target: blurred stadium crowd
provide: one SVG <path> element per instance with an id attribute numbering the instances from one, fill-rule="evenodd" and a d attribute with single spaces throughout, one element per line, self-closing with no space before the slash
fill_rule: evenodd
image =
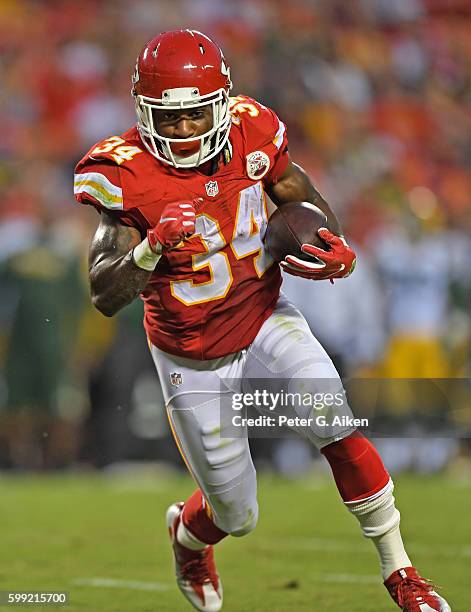
<path id="1" fill-rule="evenodd" d="M 246 93 L 273 107 L 288 127 L 292 157 L 305 168 L 339 215 L 348 238 L 359 250 L 359 264 L 352 278 L 334 285 L 287 278 L 284 287 L 290 298 L 297 303 L 345 376 L 408 378 L 468 378 L 470 373 L 471 231 L 471 0 L 225 0 L 44 1 L 36 0 L 0 0 L 0 126 L 0 444 L 0 467 L 26 469 L 69 467 L 77 461 L 102 467 L 118 460 L 147 457 L 174 461 L 177 455 L 168 434 L 157 381 L 141 327 L 142 307 L 137 302 L 110 321 L 91 309 L 88 297 L 86 263 L 87 244 L 97 222 L 95 210 L 81 209 L 72 196 L 73 166 L 96 140 L 126 131 L 135 121 L 129 81 L 138 51 L 149 38 L 166 29 L 189 27 L 208 33 L 221 45 L 231 66 L 235 93 Z M 467 436 L 471 428 L 469 409 L 459 397 L 450 403 L 452 419 Z M 439 468 L 451 454 L 441 445 Z"/>

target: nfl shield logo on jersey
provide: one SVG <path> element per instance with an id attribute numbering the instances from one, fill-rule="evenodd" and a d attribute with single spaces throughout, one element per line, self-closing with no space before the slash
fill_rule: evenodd
<path id="1" fill-rule="evenodd" d="M 247 161 L 247 173 L 250 179 L 254 180 L 258 180 L 262 178 L 268 172 L 270 165 L 270 160 L 267 154 L 262 151 L 256 151 L 251 153 L 246 157 Z"/>
<path id="2" fill-rule="evenodd" d="M 170 374 L 170 381 L 173 386 L 180 386 L 182 383 L 182 374 L 180 373 L 175 372 Z"/>
<path id="3" fill-rule="evenodd" d="M 219 189 L 218 184 L 216 181 L 209 181 L 209 182 L 205 184 L 206 191 L 208 196 L 210 197 L 214 197 L 219 193 Z"/>

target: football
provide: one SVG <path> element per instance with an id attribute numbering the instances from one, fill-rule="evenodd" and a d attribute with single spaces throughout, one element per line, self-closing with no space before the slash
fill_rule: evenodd
<path id="1" fill-rule="evenodd" d="M 328 227 L 326 215 L 316 206 L 307 202 L 289 202 L 276 209 L 270 217 L 264 239 L 267 248 L 271 256 L 278 262 L 283 261 L 287 255 L 292 255 L 307 261 L 312 261 L 313 257 L 301 252 L 301 244 L 308 243 L 327 251 L 331 248 L 316 234 L 319 228 Z"/>

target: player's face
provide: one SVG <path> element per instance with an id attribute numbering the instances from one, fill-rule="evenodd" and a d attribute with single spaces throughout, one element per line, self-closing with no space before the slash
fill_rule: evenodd
<path id="1" fill-rule="evenodd" d="M 157 132 L 162 136 L 168 138 L 176 138 L 187 139 L 201 136 L 210 130 L 213 126 L 212 109 L 210 104 L 206 106 L 189 109 L 181 109 L 175 110 L 171 109 L 154 111 L 154 120 Z M 171 144 L 172 151 L 183 157 L 191 155 L 199 149 L 200 143 L 198 140 L 193 142 L 185 143 L 180 144 L 176 143 Z"/>

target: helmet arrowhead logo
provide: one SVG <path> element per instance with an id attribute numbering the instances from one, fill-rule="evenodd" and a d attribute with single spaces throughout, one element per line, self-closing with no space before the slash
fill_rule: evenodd
<path id="1" fill-rule="evenodd" d="M 134 85 L 138 83 L 139 79 L 138 60 L 136 62 L 134 74 L 132 76 L 132 84 Z"/>

